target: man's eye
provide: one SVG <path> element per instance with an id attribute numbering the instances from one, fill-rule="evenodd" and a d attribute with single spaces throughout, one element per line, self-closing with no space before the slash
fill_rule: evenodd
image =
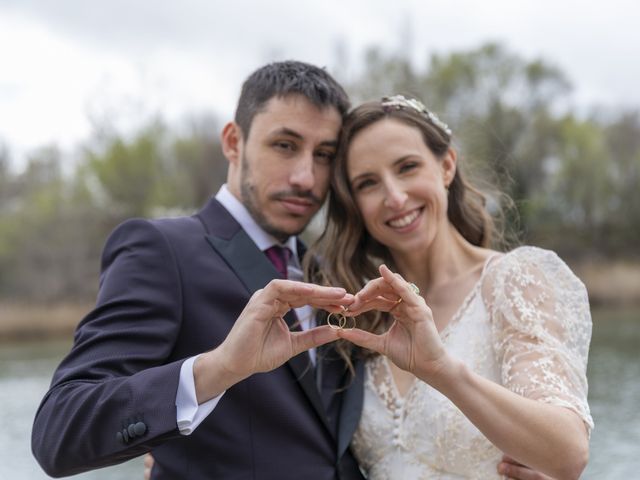
<path id="1" fill-rule="evenodd" d="M 318 160 L 323 163 L 328 164 L 332 163 L 335 157 L 335 153 L 331 151 L 317 151 L 315 155 Z"/>
<path id="2" fill-rule="evenodd" d="M 273 143 L 274 147 L 280 150 L 292 151 L 295 150 L 295 146 L 293 143 L 284 141 L 278 141 Z"/>

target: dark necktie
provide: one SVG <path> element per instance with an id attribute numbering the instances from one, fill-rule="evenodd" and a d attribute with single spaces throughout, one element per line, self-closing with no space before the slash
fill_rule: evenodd
<path id="1" fill-rule="evenodd" d="M 275 245 L 265 250 L 265 254 L 273 264 L 276 269 L 280 274 L 282 278 L 287 279 L 287 269 L 288 261 L 291 255 L 291 252 L 289 248 Z"/>

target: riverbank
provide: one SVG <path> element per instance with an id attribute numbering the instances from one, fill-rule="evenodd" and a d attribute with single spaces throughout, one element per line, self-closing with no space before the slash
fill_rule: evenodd
<path id="1" fill-rule="evenodd" d="M 59 338 L 69 338 L 78 323 L 91 308 L 92 304 L 72 303 L 63 303 L 52 305 L 27 304 L 0 302 L 0 341 L 5 341 Z M 591 261 L 573 265 L 572 268 L 587 286 L 592 307 L 596 308 L 607 307 L 640 307 L 640 263 L 620 262 L 606 262 Z"/>
<path id="2" fill-rule="evenodd" d="M 10 303 L 1 302 L 0 307 L 0 341 L 15 340 L 27 340 L 61 338 L 69 338 L 78 323 L 92 308 L 92 304 L 70 303 L 61 303 L 53 305 Z"/>
<path id="3" fill-rule="evenodd" d="M 627 307 L 640 306 L 640 263 L 631 261 L 603 261 L 593 260 L 571 265 L 573 270 L 586 285 L 592 307 L 603 306 L 616 306 Z"/>

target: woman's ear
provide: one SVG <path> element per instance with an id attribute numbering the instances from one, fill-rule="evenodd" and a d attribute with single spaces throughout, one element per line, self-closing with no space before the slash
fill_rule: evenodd
<path id="1" fill-rule="evenodd" d="M 229 122 L 224 127 L 221 134 L 221 145 L 223 154 L 232 165 L 238 165 L 241 157 L 242 131 L 237 123 L 233 122 Z"/>
<path id="2" fill-rule="evenodd" d="M 443 177 L 444 185 L 448 188 L 451 184 L 455 176 L 457 168 L 457 152 L 450 146 L 447 151 L 443 156 L 441 161 L 441 165 Z"/>

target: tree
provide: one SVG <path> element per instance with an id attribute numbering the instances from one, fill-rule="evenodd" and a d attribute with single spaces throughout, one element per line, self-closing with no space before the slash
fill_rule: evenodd
<path id="1" fill-rule="evenodd" d="M 115 218 L 120 218 L 149 215 L 162 196 L 159 186 L 167 168 L 163 145 L 166 140 L 166 130 L 160 122 L 154 121 L 137 134 L 132 140 L 128 141 L 118 136 L 114 136 L 106 142 L 106 148 L 102 151 L 86 149 L 88 172 L 95 176 L 106 207 L 112 211 Z"/>
<path id="2" fill-rule="evenodd" d="M 640 203 L 640 190 L 638 186 L 640 182 L 640 111 L 624 111 L 610 123 L 603 128 L 604 133 L 606 154 L 611 160 L 611 174 L 613 178 L 614 185 L 611 202 L 612 215 L 611 220 L 615 222 L 619 230 L 625 232 L 627 251 L 635 251 L 637 242 L 640 235 L 640 211 L 637 207 Z"/>
<path id="3" fill-rule="evenodd" d="M 213 117 L 205 116 L 191 119 L 186 134 L 177 138 L 172 145 L 172 152 L 175 159 L 175 166 L 177 178 L 176 187 L 180 199 L 177 204 L 184 208 L 194 209 L 200 207 L 226 180 L 227 162 L 222 153 L 220 142 L 218 138 L 220 127 L 218 121 Z"/>
<path id="4" fill-rule="evenodd" d="M 468 167 L 514 199 L 518 208 L 518 215 L 509 217 L 514 226 L 518 216 L 525 230 L 535 213 L 528 199 L 541 189 L 546 180 L 544 166 L 548 159 L 554 157 L 558 141 L 557 122 L 552 113 L 555 105 L 570 88 L 569 83 L 559 69 L 539 59 L 528 61 L 510 52 L 499 44 L 491 43 L 472 50 L 441 55 L 431 55 L 423 70 L 413 66 L 408 59 L 399 55 L 385 55 L 376 49 L 370 49 L 365 56 L 365 69 L 357 80 L 348 86 L 354 98 L 376 98 L 393 93 L 407 93 L 423 99 L 427 106 L 453 127 L 455 139 L 467 160 Z"/>

